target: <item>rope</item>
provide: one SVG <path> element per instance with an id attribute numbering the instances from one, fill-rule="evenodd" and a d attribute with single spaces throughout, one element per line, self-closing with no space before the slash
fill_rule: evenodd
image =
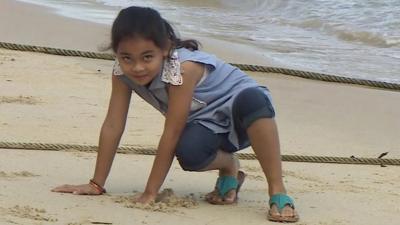
<path id="1" fill-rule="evenodd" d="M 255 65 L 243 64 L 232 64 L 232 65 L 237 67 L 242 70 L 248 71 L 259 72 L 267 72 L 278 73 L 286 75 L 301 77 L 303 78 L 317 80 L 331 82 L 360 85 L 385 89 L 391 90 L 400 91 L 400 84 L 360 79 L 327 74 L 303 71 L 284 68 L 272 67 Z M 0 42 L 0 48 L 15 50 L 35 52 L 58 55 L 84 57 L 89 58 L 110 60 L 114 60 L 114 55 L 107 53 L 101 53 L 81 51 L 61 49 L 57 48 L 44 47 L 28 45 L 15 44 L 11 43 Z"/>
<path id="2" fill-rule="evenodd" d="M 282 74 L 323 81 L 361 85 L 386 89 L 400 91 L 400 84 L 351 78 L 333 75 L 282 68 L 243 64 L 231 64 L 242 70 L 257 72 L 269 72 Z M 320 163 L 358 164 L 377 165 L 400 165 L 400 159 L 365 158 L 345 157 L 308 156 L 292 155 L 282 155 L 282 161 Z M 107 53 L 100 53 L 45 47 L 0 42 L 0 48 L 14 50 L 36 52 L 57 55 L 83 57 L 97 59 L 114 60 L 114 55 Z M 0 142 L 0 149 L 14 149 L 37 150 L 63 151 L 72 150 L 86 152 L 93 152 L 97 151 L 97 146 L 83 145 L 60 144 L 38 143 L 24 143 Z M 148 148 L 127 146 L 123 146 L 117 149 L 117 153 L 152 155 L 156 155 L 156 149 L 152 148 Z M 258 159 L 253 153 L 237 153 L 238 159 L 251 160 Z"/>
<path id="3" fill-rule="evenodd" d="M 371 158 L 339 157 L 317 156 L 286 155 L 282 155 L 282 161 L 295 162 L 322 163 L 350 164 L 378 165 L 384 166 L 385 165 L 393 165 L 400 166 L 400 159 L 393 159 Z M 6 142 L 0 142 L 0 149 L 13 149 L 36 150 L 61 151 L 69 151 L 92 152 L 97 152 L 97 146 L 87 145 L 65 144 L 34 143 Z M 152 148 L 137 147 L 131 146 L 123 146 L 117 149 L 118 153 L 129 154 L 156 155 L 156 149 Z M 253 160 L 257 159 L 256 155 L 252 153 L 236 153 L 239 159 L 248 160 Z"/>

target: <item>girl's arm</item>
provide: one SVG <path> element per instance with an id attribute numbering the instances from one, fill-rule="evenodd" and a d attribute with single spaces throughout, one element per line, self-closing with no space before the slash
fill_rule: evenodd
<path id="1" fill-rule="evenodd" d="M 186 124 L 195 87 L 201 78 L 204 72 L 204 65 L 188 61 L 181 64 L 181 66 L 184 72 L 182 75 L 183 79 L 183 84 L 179 86 L 170 85 L 169 90 L 169 101 L 163 133 L 159 142 L 157 153 L 153 163 L 152 169 L 144 192 L 140 198 L 137 201 L 144 203 L 154 200 L 167 175 L 173 160 L 176 146 L 182 131 Z"/>
<path id="2" fill-rule="evenodd" d="M 124 131 L 129 107 L 131 95 L 132 93 L 131 89 L 116 76 L 112 75 L 112 90 L 109 105 L 108 111 L 100 133 L 98 153 L 97 158 L 93 181 L 99 185 L 104 186 L 107 177 L 111 168 L 112 163 L 117 149 L 122 135 Z"/>
<path id="3" fill-rule="evenodd" d="M 110 170 L 117 148 L 125 126 L 131 94 L 131 90 L 120 80 L 116 76 L 112 76 L 112 91 L 107 115 L 100 132 L 100 138 L 97 159 L 94 176 L 92 180 L 99 186 L 103 187 Z M 52 189 L 52 191 L 79 194 L 102 194 L 101 188 L 96 188 L 96 185 L 91 184 L 76 185 L 63 185 Z"/>

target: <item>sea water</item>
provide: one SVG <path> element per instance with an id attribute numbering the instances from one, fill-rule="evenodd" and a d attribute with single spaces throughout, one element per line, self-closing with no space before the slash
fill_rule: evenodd
<path id="1" fill-rule="evenodd" d="M 278 66 L 290 68 L 372 80 L 400 83 L 400 0 L 256 0 L 249 1 L 235 0 L 148 0 L 144 1 L 133 0 L 20 0 L 26 2 L 48 6 L 55 9 L 57 13 L 64 16 L 110 25 L 120 9 L 132 5 L 153 7 L 158 10 L 186 37 L 211 37 L 236 42 L 254 47 L 266 60 L 271 59 Z"/>

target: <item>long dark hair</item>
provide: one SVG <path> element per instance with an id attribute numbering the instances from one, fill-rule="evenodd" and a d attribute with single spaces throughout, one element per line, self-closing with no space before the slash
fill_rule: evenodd
<path id="1" fill-rule="evenodd" d="M 159 12 L 151 8 L 145 7 L 139 7 L 133 6 L 121 10 L 113 23 L 111 31 L 111 43 L 110 47 L 115 52 L 117 52 L 118 46 L 121 41 L 126 38 L 130 38 L 139 37 L 152 40 L 157 47 L 164 49 L 168 46 L 169 42 L 171 43 L 170 53 L 175 48 L 180 48 L 184 47 L 193 51 L 199 49 L 200 43 L 195 39 L 182 40 L 177 36 L 173 28 L 169 22 L 162 18 Z"/>

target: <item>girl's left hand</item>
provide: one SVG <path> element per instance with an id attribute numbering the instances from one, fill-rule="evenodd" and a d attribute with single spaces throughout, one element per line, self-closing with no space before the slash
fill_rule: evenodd
<path id="1" fill-rule="evenodd" d="M 157 196 L 158 195 L 151 194 L 144 192 L 145 193 L 138 194 L 133 197 L 133 202 L 138 203 L 145 204 L 149 204 L 153 202 L 155 202 L 155 200 Z"/>

